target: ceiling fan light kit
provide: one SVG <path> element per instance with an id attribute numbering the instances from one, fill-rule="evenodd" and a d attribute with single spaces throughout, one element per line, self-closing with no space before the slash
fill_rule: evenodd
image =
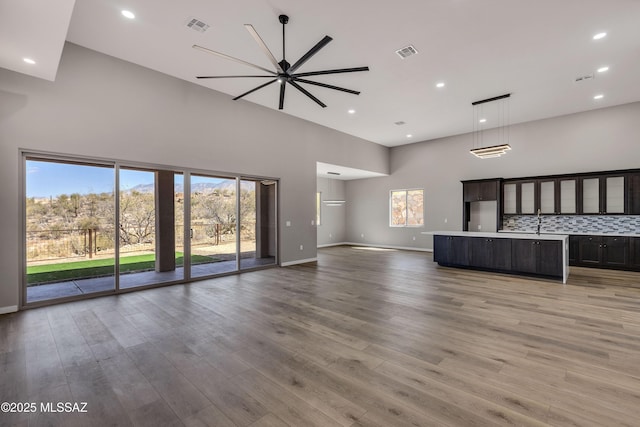
<path id="1" fill-rule="evenodd" d="M 271 70 L 225 54 L 194 44 L 192 48 L 243 64 L 267 73 L 267 75 L 204 76 L 197 76 L 196 79 L 241 78 L 270 78 L 270 80 L 232 99 L 237 100 L 276 82 L 280 84 L 279 102 L 278 107 L 281 111 L 284 107 L 285 92 L 287 83 L 302 93 L 324 108 L 326 105 L 302 86 L 300 84 L 308 84 L 358 95 L 361 92 L 303 78 L 305 77 L 333 74 L 368 71 L 368 67 L 358 67 L 326 70 L 296 73 L 297 70 L 329 43 L 334 40 L 327 35 L 292 65 L 286 59 L 286 49 L 285 26 L 289 20 L 288 15 L 279 15 L 279 21 L 282 25 L 282 61 L 277 61 L 275 57 L 252 25 L 245 23 L 245 27 L 272 64 L 275 70 Z"/>

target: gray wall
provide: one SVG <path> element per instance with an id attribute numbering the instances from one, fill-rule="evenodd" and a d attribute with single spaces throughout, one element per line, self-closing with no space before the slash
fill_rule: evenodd
<path id="1" fill-rule="evenodd" d="M 328 206 L 322 202 L 321 207 L 321 224 L 317 229 L 317 246 L 324 246 L 338 243 L 342 243 L 346 241 L 346 213 L 349 202 L 347 199 L 346 204 L 339 206 Z M 322 192 L 322 200 L 339 199 L 346 200 L 345 189 L 345 181 L 326 178 L 317 178 L 317 191 Z"/>
<path id="2" fill-rule="evenodd" d="M 244 101 L 233 102 L 229 96 L 74 45 L 66 43 L 56 81 L 50 82 L 0 69 L 0 180 L 3 184 L 0 199 L 0 308 L 18 305 L 19 285 L 20 200 L 19 175 L 19 148 L 90 157 L 128 160 L 138 162 L 281 178 L 280 195 L 281 262 L 316 258 L 316 227 L 310 224 L 315 217 L 316 161 L 331 163 L 388 174 L 388 148 L 366 141 Z M 285 220 L 291 222 L 291 227 L 284 227 Z"/>
<path id="3" fill-rule="evenodd" d="M 351 242 L 407 247 L 432 248 L 431 236 L 420 235 L 421 231 L 462 230 L 462 180 L 501 177 L 505 178 L 621 169 L 640 168 L 640 102 L 620 106 L 511 126 L 509 142 L 513 149 L 502 158 L 478 160 L 468 152 L 473 143 L 472 135 L 468 134 L 391 148 L 391 176 L 363 180 L 349 181 L 346 187 L 347 205 L 347 240 Z M 389 228 L 388 223 L 388 199 L 390 189 L 425 188 L 425 226 L 421 229 Z"/>

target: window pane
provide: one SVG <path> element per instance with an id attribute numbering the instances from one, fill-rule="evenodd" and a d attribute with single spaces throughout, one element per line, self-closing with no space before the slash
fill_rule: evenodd
<path id="1" fill-rule="evenodd" d="M 423 197 L 423 190 L 409 190 L 407 193 L 407 225 L 412 226 L 418 226 L 423 225 L 424 221 L 423 212 L 424 212 Z"/>
<path id="2" fill-rule="evenodd" d="M 403 191 L 391 191 L 391 226 L 402 226 L 406 225 L 406 191 L 402 190 Z"/>
<path id="3" fill-rule="evenodd" d="M 115 290 L 114 167 L 26 158 L 26 165 L 26 274 L 27 282 L 26 303 L 106 291 Z"/>

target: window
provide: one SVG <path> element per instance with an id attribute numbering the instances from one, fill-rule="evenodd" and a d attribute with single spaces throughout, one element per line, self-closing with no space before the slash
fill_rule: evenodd
<path id="1" fill-rule="evenodd" d="M 413 189 L 411 190 L 392 190 L 390 193 L 390 227 L 418 227 L 424 225 L 424 218 L 423 189 Z"/>
<path id="2" fill-rule="evenodd" d="M 319 226 L 321 225 L 321 204 L 322 206 L 321 199 L 321 192 L 317 192 L 316 195 L 316 225 Z"/>

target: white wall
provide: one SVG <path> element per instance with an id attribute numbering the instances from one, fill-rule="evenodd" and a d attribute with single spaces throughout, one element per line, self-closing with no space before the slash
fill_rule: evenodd
<path id="1" fill-rule="evenodd" d="M 322 200 L 335 200 L 339 199 L 346 200 L 346 204 L 339 206 L 328 206 L 322 202 L 321 207 L 321 224 L 317 229 L 317 246 L 324 246 L 338 243 L 342 243 L 346 241 L 346 212 L 348 208 L 349 202 L 346 198 L 345 191 L 345 181 L 326 178 L 317 178 L 317 191 L 322 192 Z"/>
<path id="2" fill-rule="evenodd" d="M 233 102 L 229 96 L 74 45 L 66 43 L 56 81 L 51 82 L 0 69 L 0 181 L 2 185 L 0 198 L 0 308 L 18 305 L 20 266 L 19 244 L 21 237 L 19 211 L 21 196 L 19 185 L 19 148 L 90 157 L 127 160 L 162 165 L 281 178 L 280 195 L 280 230 L 281 262 L 316 258 L 317 228 L 310 223 L 315 218 L 316 162 L 320 161 L 388 174 L 388 148 L 366 141 L 244 101 Z M 285 221 L 291 221 L 291 227 L 283 227 Z"/>
<path id="3" fill-rule="evenodd" d="M 391 148 L 391 176 L 362 180 L 348 181 L 346 191 L 349 206 L 347 212 L 347 241 L 396 246 L 432 248 L 431 236 L 420 235 L 420 231 L 462 230 L 462 180 L 500 177 L 506 178 L 623 169 L 640 168 L 640 102 L 511 126 L 509 142 L 513 149 L 501 158 L 479 160 L 468 152 L 473 143 L 472 135 L 468 134 Z M 389 228 L 388 223 L 388 196 L 390 189 L 425 188 L 425 225 L 423 229 Z"/>

